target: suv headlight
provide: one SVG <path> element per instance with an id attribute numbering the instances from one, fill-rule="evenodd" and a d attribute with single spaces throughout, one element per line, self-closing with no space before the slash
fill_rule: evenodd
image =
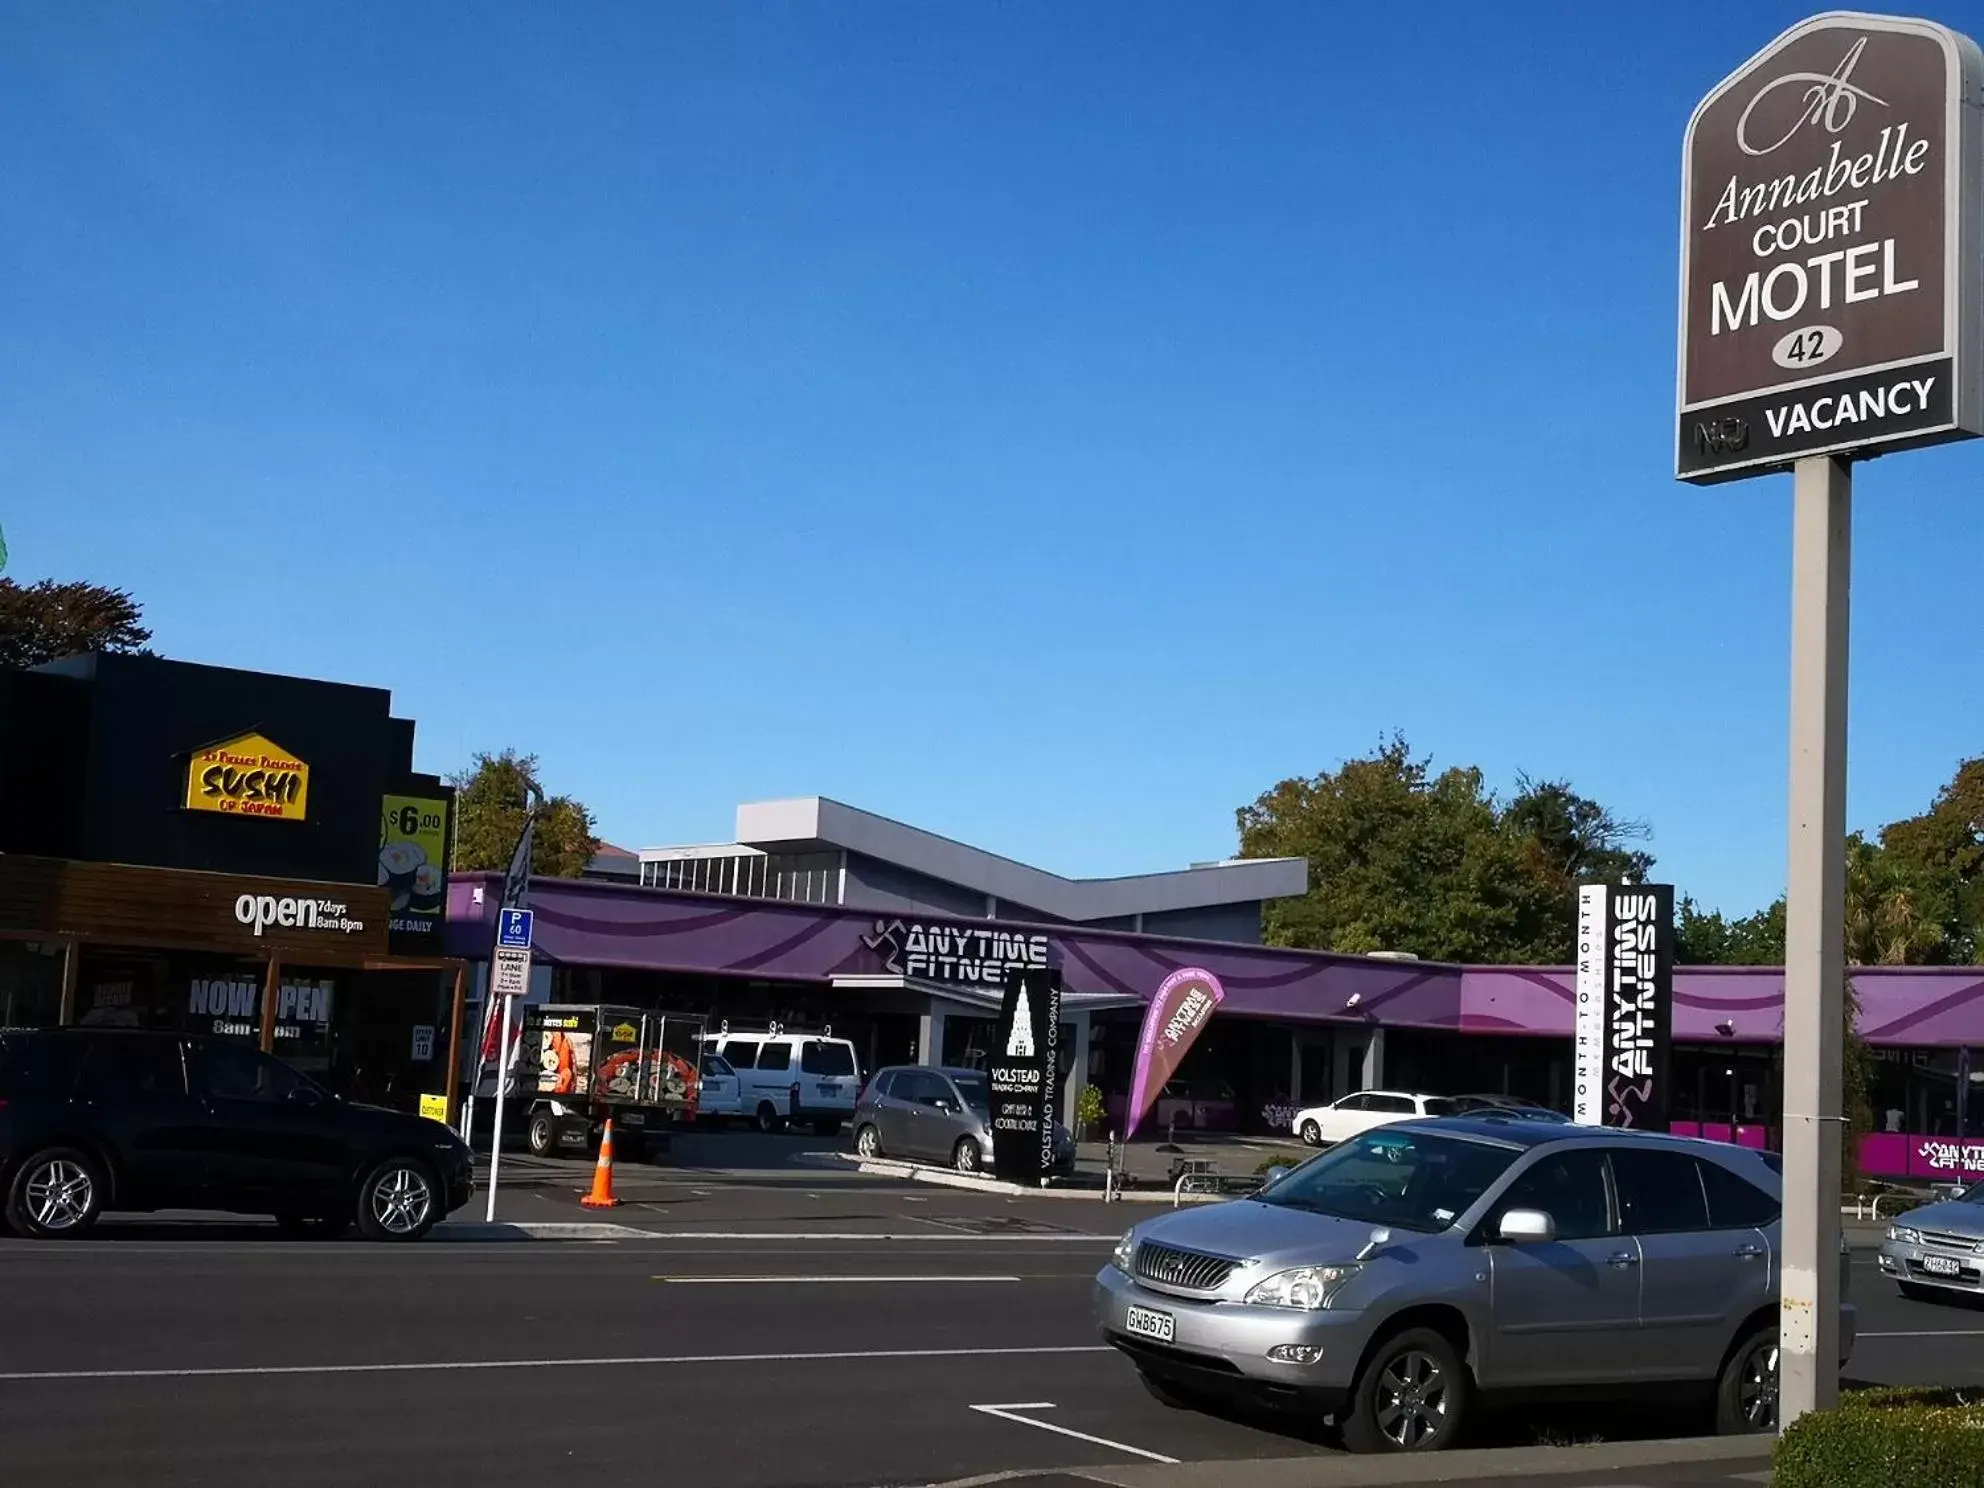
<path id="1" fill-rule="evenodd" d="M 1892 1241 L 1905 1244 L 1917 1245 L 1921 1244 L 1921 1236 L 1918 1230 L 1911 1228 L 1899 1226 L 1890 1226 L 1888 1238 Z"/>
<path id="2" fill-rule="evenodd" d="M 1361 1264 L 1349 1263 L 1341 1265 L 1295 1268 L 1272 1275 L 1252 1287 L 1243 1299 L 1249 1304 L 1312 1311 L 1327 1307 L 1335 1295 L 1362 1270 Z"/>
<path id="3" fill-rule="evenodd" d="M 1111 1256 L 1110 1263 L 1125 1274 L 1130 1274 L 1136 1248 L 1136 1235 L 1134 1228 L 1124 1234 L 1117 1244 Z"/>

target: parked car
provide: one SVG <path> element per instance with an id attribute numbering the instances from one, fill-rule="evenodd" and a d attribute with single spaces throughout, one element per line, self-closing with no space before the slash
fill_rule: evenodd
<path id="1" fill-rule="evenodd" d="M 994 1162 L 990 1085 L 985 1071 L 919 1066 L 898 1066 L 881 1070 L 864 1090 L 853 1118 L 856 1152 L 866 1158 L 895 1157 L 945 1163 L 964 1173 L 977 1173 Z M 1075 1170 L 1075 1144 L 1065 1125 L 1053 1123 L 1053 1174 L 1066 1177 Z"/>
<path id="2" fill-rule="evenodd" d="M 1493 1116 L 1514 1120 L 1532 1120 L 1568 1124 L 1571 1118 L 1563 1113 L 1516 1097 L 1504 1095 L 1464 1095 L 1451 1098 L 1448 1114 Z"/>
<path id="3" fill-rule="evenodd" d="M 1977 1184 L 1948 1199 L 1906 1212 L 1895 1219 L 1880 1250 L 1879 1263 L 1882 1273 L 1897 1282 L 1902 1295 L 1918 1300 L 1939 1301 L 1984 1295 L 1984 1184 Z"/>
<path id="4" fill-rule="evenodd" d="M 852 1114 L 861 1076 L 853 1043 L 826 1033 L 799 1033 L 782 1031 L 736 1032 L 726 1030 L 703 1038 L 703 1051 L 716 1053 L 732 1067 L 739 1080 L 741 1112 L 764 1133 L 783 1131 L 789 1123 L 809 1122 L 818 1135 L 834 1136 Z"/>
<path id="5" fill-rule="evenodd" d="M 293 1234 L 334 1235 L 355 1224 L 368 1240 L 399 1241 L 423 1238 L 440 1218 L 469 1202 L 473 1187 L 470 1149 L 446 1126 L 429 1118 L 345 1102 L 283 1063 L 242 1042 L 127 1029 L 68 1028 L 49 1030 L 0 1030 L 0 1214 L 16 1233 L 30 1238 L 65 1238 L 86 1234 L 103 1212 L 174 1208 L 273 1215 Z"/>
<path id="6" fill-rule="evenodd" d="M 1428 1451 L 1452 1444 L 1478 1396 L 1563 1392 L 1628 1393 L 1668 1386 L 1701 1392 L 1723 1432 L 1769 1431 L 1776 1424 L 1780 1179 L 1773 1165 L 1743 1148 L 1649 1133 L 1492 1119 L 1444 1118 L 1392 1125 L 1356 1136 L 1279 1177 L 1250 1199 L 1163 1215 L 1129 1230 L 1096 1281 L 1095 1306 L 1105 1339 L 1130 1358 L 1157 1399 L 1189 1408 L 1231 1397 L 1333 1417 L 1353 1451 Z M 1858 1316 L 1849 1300 L 1840 1312 L 1842 1363 L 1852 1347 Z M 1839 1281 L 1845 1298 L 1851 1258 L 1842 1244 Z"/>
<path id="7" fill-rule="evenodd" d="M 746 1113 L 743 1106 L 739 1078 L 734 1068 L 718 1054 L 705 1052 L 699 1057 L 700 1077 L 697 1108 L 697 1120 L 704 1125 L 719 1125 L 742 1118 Z"/>
<path id="8" fill-rule="evenodd" d="M 1330 1104 L 1299 1110 L 1290 1129 L 1310 1146 L 1330 1146 L 1378 1126 L 1415 1117 L 1453 1114 L 1452 1101 L 1443 1097 L 1378 1090 L 1368 1090 L 1347 1095 Z"/>

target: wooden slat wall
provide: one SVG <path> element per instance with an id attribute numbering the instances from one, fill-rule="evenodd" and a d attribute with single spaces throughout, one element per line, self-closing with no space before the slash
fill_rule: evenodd
<path id="1" fill-rule="evenodd" d="M 276 951 L 292 961 L 385 957 L 388 951 L 389 894 L 379 886 L 314 883 L 0 854 L 0 930 L 141 946 L 149 944 L 200 947 L 254 955 Z M 364 929 L 350 933 L 269 926 L 260 936 L 235 918 L 236 900 L 245 894 L 330 900 L 345 904 L 347 917 L 362 922 Z"/>

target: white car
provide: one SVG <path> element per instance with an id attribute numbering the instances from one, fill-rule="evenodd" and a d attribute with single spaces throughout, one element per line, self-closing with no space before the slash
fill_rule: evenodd
<path id="1" fill-rule="evenodd" d="M 716 1125 L 743 1118 L 746 1113 L 743 1107 L 739 1079 L 733 1067 L 718 1054 L 703 1052 L 700 1061 L 700 1080 L 697 1107 L 697 1120 L 708 1125 Z"/>
<path id="2" fill-rule="evenodd" d="M 1330 1104 L 1300 1110 L 1291 1125 L 1291 1130 L 1309 1146 L 1331 1146 L 1378 1126 L 1415 1117 L 1453 1114 L 1453 1103 L 1449 1098 L 1400 1092 L 1369 1090 L 1348 1095 Z"/>

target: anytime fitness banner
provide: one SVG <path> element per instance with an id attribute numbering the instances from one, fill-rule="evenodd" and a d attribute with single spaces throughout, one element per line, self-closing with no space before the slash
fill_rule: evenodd
<path id="1" fill-rule="evenodd" d="M 1226 996 L 1216 975 L 1201 968 L 1187 966 L 1167 976 L 1152 1001 L 1141 1029 L 1123 1138 L 1128 1141 Z"/>
<path id="2" fill-rule="evenodd" d="M 1580 1123 L 1667 1131 L 1670 1102 L 1669 1058 L 1672 1020 L 1674 953 L 1674 891 L 1671 885 L 1585 885 L 1578 892 L 1575 1040 L 1574 1119 Z"/>

